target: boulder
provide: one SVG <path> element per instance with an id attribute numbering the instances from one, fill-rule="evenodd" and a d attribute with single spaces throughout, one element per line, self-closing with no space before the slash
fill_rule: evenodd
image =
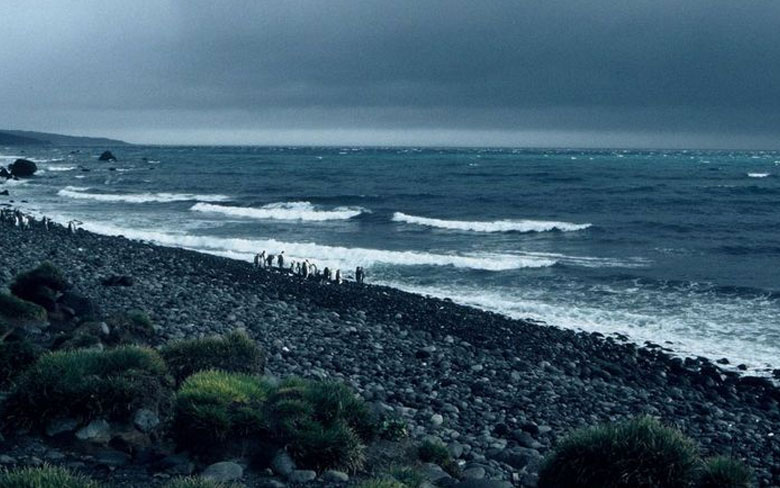
<path id="1" fill-rule="evenodd" d="M 288 475 L 288 479 L 290 482 L 298 484 L 307 482 L 312 481 L 316 478 L 316 472 L 311 470 L 294 470 Z"/>
<path id="2" fill-rule="evenodd" d="M 57 418 L 51 420 L 47 425 L 45 431 L 48 436 L 53 437 L 65 433 L 74 431 L 78 426 L 79 422 L 75 419 L 71 418 Z"/>
<path id="3" fill-rule="evenodd" d="M 296 469 L 295 463 L 288 453 L 282 450 L 279 450 L 271 462 L 271 467 L 274 472 L 278 474 L 283 476 L 287 476 L 291 473 Z"/>
<path id="4" fill-rule="evenodd" d="M 207 467 L 201 474 L 202 478 L 214 481 L 220 483 L 234 481 L 240 479 L 243 475 L 243 467 L 234 462 L 226 461 L 215 463 Z"/>
<path id="5" fill-rule="evenodd" d="M 105 420 L 101 419 L 97 419 L 92 421 L 86 426 L 78 430 L 75 435 L 80 440 L 98 442 L 107 441 L 110 437 L 111 431 L 109 423 Z"/>
<path id="6" fill-rule="evenodd" d="M 12 176 L 10 172 L 5 168 L 3 167 L 4 168 L 0 168 L 0 178 L 4 178 L 8 179 L 12 178 Z"/>
<path id="7" fill-rule="evenodd" d="M 145 408 L 140 408 L 135 414 L 133 420 L 134 425 L 142 432 L 148 433 L 154 430 L 160 423 L 159 416 L 154 412 Z"/>
<path id="8" fill-rule="evenodd" d="M 105 151 L 98 157 L 99 161 L 117 161 L 117 158 L 110 152 L 112 151 Z"/>
<path id="9" fill-rule="evenodd" d="M 7 190 L 2 190 L 4 191 L 0 191 L 0 196 L 9 196 L 9 191 Z"/>
<path id="10" fill-rule="evenodd" d="M 9 166 L 10 174 L 13 176 L 20 178 L 32 177 L 37 170 L 37 166 L 34 162 L 24 159 L 18 159 Z"/>
<path id="11" fill-rule="evenodd" d="M 334 470 L 327 470 L 320 476 L 321 480 L 328 482 L 339 483 L 345 483 L 349 481 L 349 475 L 345 472 Z"/>

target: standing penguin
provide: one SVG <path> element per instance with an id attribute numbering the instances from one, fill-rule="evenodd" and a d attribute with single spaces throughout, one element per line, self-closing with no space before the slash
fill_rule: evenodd
<path id="1" fill-rule="evenodd" d="M 284 268 L 284 258 L 283 256 L 285 251 L 281 251 L 277 258 L 277 262 L 279 270 Z"/>
<path id="2" fill-rule="evenodd" d="M 335 276 L 335 280 L 337 284 L 341 284 L 342 282 L 341 272 L 340 269 L 336 269 Z"/>

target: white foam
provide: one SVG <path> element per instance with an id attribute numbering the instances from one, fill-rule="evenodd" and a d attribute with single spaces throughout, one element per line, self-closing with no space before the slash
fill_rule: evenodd
<path id="1" fill-rule="evenodd" d="M 760 371 L 768 366 L 778 367 L 780 354 L 780 334 L 771 324 L 777 313 L 777 304 L 765 298 L 713 298 L 694 292 L 664 290 L 659 292 L 642 287 L 617 288 L 603 287 L 599 300 L 594 300 L 592 295 L 564 289 L 553 292 L 544 289 L 492 290 L 455 285 L 424 286 L 392 281 L 373 281 L 417 294 L 451 299 L 457 303 L 503 314 L 513 318 L 535 320 L 570 329 L 607 334 L 616 333 L 627 335 L 635 343 L 642 344 L 646 341 L 667 346 L 682 355 L 700 355 L 715 359 L 727 357 L 735 364 L 742 363 Z"/>
<path id="2" fill-rule="evenodd" d="M 299 260 L 308 259 L 318 264 L 321 269 L 327 266 L 333 268 L 352 269 L 356 266 L 369 267 L 375 265 L 429 266 L 449 266 L 494 271 L 502 271 L 515 269 L 548 267 L 555 264 L 555 260 L 550 259 L 503 254 L 476 254 L 472 255 L 438 254 L 414 251 L 400 251 L 320 245 L 315 243 L 285 242 L 272 239 L 260 239 L 226 238 L 167 233 L 154 230 L 128 229 L 107 224 L 86 222 L 82 227 L 86 230 L 105 235 L 123 235 L 128 238 L 148 241 L 166 246 L 186 248 L 248 261 L 252 260 L 255 253 L 266 250 L 273 255 L 284 250 L 288 260 Z M 70 218 L 52 216 L 56 221 L 67 222 Z"/>
<path id="3" fill-rule="evenodd" d="M 56 172 L 60 172 L 71 171 L 77 169 L 77 167 L 73 166 L 49 166 L 48 165 L 47 170 Z"/>
<path id="4" fill-rule="evenodd" d="M 365 209 L 358 207 L 339 207 L 329 210 L 315 208 L 310 202 L 281 202 L 268 204 L 259 208 L 227 206 L 204 203 L 198 203 L 192 206 L 190 210 L 200 212 L 218 213 L 231 216 L 268 220 L 292 220 L 315 221 L 346 220 L 361 214 Z"/>
<path id="5" fill-rule="evenodd" d="M 18 186 L 25 185 L 28 181 L 29 180 L 15 179 L 6 179 L 4 183 L 0 183 L 0 186 L 4 185 L 7 186 Z"/>
<path id="6" fill-rule="evenodd" d="M 586 229 L 592 224 L 579 224 L 564 222 L 532 220 L 502 220 L 489 222 L 485 221 L 466 221 L 446 220 L 422 217 L 397 212 L 392 217 L 392 221 L 421 225 L 438 228 L 456 230 L 479 232 L 543 232 L 556 230 L 561 231 L 576 231 Z"/>
<path id="7" fill-rule="evenodd" d="M 58 191 L 58 195 L 70 198 L 79 199 L 85 199 L 106 202 L 147 203 L 162 203 L 186 201 L 203 201 L 212 202 L 229 200 L 230 197 L 223 195 L 207 195 L 184 193 L 165 193 L 167 192 L 155 193 L 123 194 L 108 194 L 86 193 L 84 189 L 73 189 L 77 187 L 67 187 Z"/>
<path id="8" fill-rule="evenodd" d="M 765 178 L 771 175 L 769 174 L 771 173 L 748 173 L 747 176 L 753 178 Z"/>

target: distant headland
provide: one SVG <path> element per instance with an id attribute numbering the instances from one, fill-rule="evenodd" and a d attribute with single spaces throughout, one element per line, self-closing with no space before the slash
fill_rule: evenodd
<path id="1" fill-rule="evenodd" d="M 28 131 L 10 130 L 0 129 L 0 146 L 24 146 L 37 145 L 76 146 L 122 146 L 129 145 L 129 143 L 119 140 L 103 138 L 72 136 L 58 134 Z"/>

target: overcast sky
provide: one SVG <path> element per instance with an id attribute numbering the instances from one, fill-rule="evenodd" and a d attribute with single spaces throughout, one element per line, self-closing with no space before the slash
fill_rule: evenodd
<path id="1" fill-rule="evenodd" d="M 116 137 L 137 143 L 230 144 L 358 144 L 780 148 L 780 0 L 419 0 L 150 1 L 0 0 L 0 128 L 37 130 Z"/>

